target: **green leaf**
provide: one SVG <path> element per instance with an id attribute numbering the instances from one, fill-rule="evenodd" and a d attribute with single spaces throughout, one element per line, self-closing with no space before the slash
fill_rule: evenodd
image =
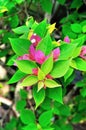
<path id="1" fill-rule="evenodd" d="M 55 81 L 50 79 L 46 79 L 44 83 L 46 87 L 51 88 L 58 87 L 62 86 L 59 84 Z"/>
<path id="2" fill-rule="evenodd" d="M 43 80 L 45 77 L 45 75 L 41 69 L 39 67 L 38 72 L 38 80 Z"/>
<path id="3" fill-rule="evenodd" d="M 8 39 L 10 40 L 12 48 L 17 55 L 20 56 L 25 55 L 23 54 L 28 54 L 28 52 L 31 42 L 29 40 L 17 38 L 12 38 Z"/>
<path id="4" fill-rule="evenodd" d="M 46 75 L 50 73 L 53 67 L 53 57 L 51 56 L 42 64 L 41 69 L 44 73 Z"/>
<path id="5" fill-rule="evenodd" d="M 26 126 L 24 126 L 22 130 L 38 130 L 36 124 L 35 123 L 31 123 Z"/>
<path id="6" fill-rule="evenodd" d="M 16 60 L 16 63 L 20 71 L 21 71 L 27 74 L 32 74 L 32 69 L 37 67 L 37 66 L 34 62 L 27 60 Z"/>
<path id="7" fill-rule="evenodd" d="M 74 33 L 81 33 L 82 29 L 80 24 L 76 23 L 72 24 L 71 23 L 71 28 Z"/>
<path id="8" fill-rule="evenodd" d="M 7 63 L 8 66 L 10 66 L 14 64 L 14 62 L 18 57 L 19 56 L 15 55 L 11 57 L 10 58 Z"/>
<path id="9" fill-rule="evenodd" d="M 37 83 L 38 81 L 38 80 L 37 76 L 32 75 L 27 77 L 22 81 L 21 85 L 24 86 L 31 86 Z"/>
<path id="10" fill-rule="evenodd" d="M 36 105 L 36 110 L 38 106 L 44 101 L 45 97 L 45 90 L 43 89 L 41 89 L 38 93 L 36 85 L 33 89 L 33 97 L 35 101 Z"/>
<path id="11" fill-rule="evenodd" d="M 70 66 L 81 71 L 86 71 L 86 61 L 80 58 L 75 58 L 77 59 L 72 60 L 70 65 L 72 65 Z"/>
<path id="12" fill-rule="evenodd" d="M 26 76 L 27 75 L 19 70 L 17 71 L 16 71 L 14 75 L 12 77 L 7 83 L 10 84 L 17 82 Z"/>
<path id="13" fill-rule="evenodd" d="M 51 38 L 49 34 L 47 34 L 41 41 L 37 46 L 37 50 L 42 50 L 40 51 L 44 52 L 45 55 L 47 55 L 51 53 L 52 49 L 52 42 Z"/>
<path id="14" fill-rule="evenodd" d="M 62 61 L 58 61 L 54 63 L 54 65 L 53 69 L 50 74 L 53 78 L 57 78 L 61 77 L 65 75 L 69 68 L 69 65 L 70 61 L 68 60 L 69 61 L 64 60 Z"/>
<path id="15" fill-rule="evenodd" d="M 67 72 L 64 76 L 65 81 L 71 76 L 74 70 L 71 68 L 69 68 Z"/>
<path id="16" fill-rule="evenodd" d="M 47 0 L 40 0 L 40 2 L 42 9 L 46 12 L 51 13 L 52 9 L 52 1 L 50 0 L 45 1 Z"/>
<path id="17" fill-rule="evenodd" d="M 47 111 L 41 114 L 39 118 L 39 122 L 42 127 L 46 127 L 51 123 L 52 117 L 52 110 L 48 110 L 50 111 Z"/>
<path id="18" fill-rule="evenodd" d="M 47 89 L 47 91 L 46 95 L 50 98 L 62 104 L 63 103 L 62 98 L 62 88 L 60 87 L 57 88 Z"/>
<path id="19" fill-rule="evenodd" d="M 39 81 L 38 84 L 38 93 L 44 86 L 44 82 L 43 81 Z"/>
<path id="20" fill-rule="evenodd" d="M 59 60 L 67 60 L 72 57 L 75 50 L 76 50 L 77 44 L 63 44 L 63 46 L 62 44 L 60 48 L 61 52 L 59 58 Z"/>
<path id="21" fill-rule="evenodd" d="M 81 51 L 81 48 L 83 47 L 77 47 L 75 51 L 74 52 L 72 57 L 74 58 L 78 57 Z"/>
<path id="22" fill-rule="evenodd" d="M 84 87 L 80 90 L 80 94 L 83 96 L 81 97 L 86 97 L 86 87 Z"/>
<path id="23" fill-rule="evenodd" d="M 20 89 L 20 93 L 19 91 L 20 96 L 22 99 L 26 99 L 28 95 L 28 92 L 26 90 L 22 89 Z"/>
<path id="24" fill-rule="evenodd" d="M 67 0 L 56 0 L 62 5 L 64 5 L 66 1 Z"/>
<path id="25" fill-rule="evenodd" d="M 47 29 L 46 30 L 47 24 L 46 20 L 43 20 L 43 21 L 39 23 L 37 27 L 35 28 L 34 32 L 41 37 L 44 37 L 46 33 Z"/>
<path id="26" fill-rule="evenodd" d="M 22 99 L 18 101 L 17 100 L 16 106 L 16 110 L 19 111 L 23 110 L 25 108 L 26 104 L 26 100 L 22 100 Z"/>
<path id="27" fill-rule="evenodd" d="M 25 26 L 21 26 L 14 29 L 12 30 L 17 34 L 22 34 L 28 32 L 29 34 L 29 28 L 28 27 L 24 25 Z"/>
<path id="28" fill-rule="evenodd" d="M 35 116 L 31 110 L 27 110 L 25 109 L 21 111 L 20 116 L 21 121 L 25 124 L 35 123 Z"/>
<path id="29" fill-rule="evenodd" d="M 18 26 L 19 22 L 19 20 L 18 15 L 14 15 L 10 17 L 9 20 L 11 28 L 14 28 Z"/>
<path id="30" fill-rule="evenodd" d="M 84 27 L 83 25 L 82 32 L 85 33 L 86 33 L 86 24 Z"/>
<path id="31" fill-rule="evenodd" d="M 71 4 L 70 8 L 80 8 L 81 7 L 83 3 L 82 0 L 73 0 Z"/>

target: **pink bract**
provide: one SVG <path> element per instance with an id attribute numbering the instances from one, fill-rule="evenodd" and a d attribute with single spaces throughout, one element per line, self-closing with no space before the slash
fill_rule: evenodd
<path id="1" fill-rule="evenodd" d="M 55 62 L 58 58 L 60 54 L 60 50 L 61 49 L 57 48 L 53 50 L 53 59 Z"/>
<path id="2" fill-rule="evenodd" d="M 35 61 L 40 64 L 41 64 L 45 61 L 46 57 L 42 51 L 38 50 L 37 50 L 35 54 Z"/>
<path id="3" fill-rule="evenodd" d="M 33 70 L 32 68 L 32 73 L 37 76 L 38 74 L 38 68 L 34 68 Z"/>
<path id="4" fill-rule="evenodd" d="M 29 51 L 29 59 L 35 61 L 35 52 L 36 52 L 34 47 L 35 46 L 31 45 Z"/>
<path id="5" fill-rule="evenodd" d="M 70 43 L 70 39 L 67 35 L 65 38 L 64 36 L 64 42 L 69 43 Z"/>
<path id="6" fill-rule="evenodd" d="M 34 46 L 35 48 L 37 46 L 41 39 L 38 35 L 34 34 L 33 34 L 30 39 Z"/>
<path id="7" fill-rule="evenodd" d="M 29 60 L 29 54 L 24 54 L 24 55 L 17 58 L 19 60 Z"/>
<path id="8" fill-rule="evenodd" d="M 84 59 L 86 60 L 86 46 L 83 46 L 82 48 L 79 56 Z"/>

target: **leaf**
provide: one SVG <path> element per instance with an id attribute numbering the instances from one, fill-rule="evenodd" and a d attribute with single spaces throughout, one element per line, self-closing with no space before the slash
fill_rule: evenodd
<path id="1" fill-rule="evenodd" d="M 75 50 L 72 57 L 74 58 L 78 57 L 81 51 L 82 47 L 78 47 L 77 46 L 76 51 Z"/>
<path id="2" fill-rule="evenodd" d="M 62 104 L 63 104 L 62 97 L 62 88 L 60 87 L 57 88 L 47 89 L 47 91 L 46 95 L 50 98 Z"/>
<path id="3" fill-rule="evenodd" d="M 20 71 L 21 71 L 27 74 L 32 74 L 32 69 L 37 67 L 37 66 L 34 62 L 27 60 L 16 60 L 16 63 Z"/>
<path id="4" fill-rule="evenodd" d="M 47 24 L 46 20 L 43 20 L 43 21 L 39 23 L 37 27 L 34 29 L 34 33 L 35 33 L 41 37 L 44 37 L 46 33 L 47 29 L 46 30 Z"/>
<path id="5" fill-rule="evenodd" d="M 72 69 L 74 68 L 69 68 L 67 72 L 64 76 L 64 80 L 66 81 L 72 74 L 74 70 Z"/>
<path id="6" fill-rule="evenodd" d="M 54 23 L 50 25 L 46 28 L 48 28 L 48 32 L 51 34 L 56 28 L 55 29 L 56 23 Z"/>
<path id="7" fill-rule="evenodd" d="M 18 26 L 19 24 L 19 20 L 18 15 L 14 15 L 10 17 L 9 21 L 11 28 L 14 28 Z"/>
<path id="8" fill-rule="evenodd" d="M 12 30 L 17 34 L 22 34 L 28 32 L 29 34 L 29 28 L 28 27 L 24 25 L 25 26 L 20 26 Z"/>
<path id="9" fill-rule="evenodd" d="M 60 50 L 61 54 L 60 52 L 59 60 L 67 60 L 72 57 L 73 54 L 76 49 L 77 45 L 78 44 L 63 44 L 62 46 L 61 44 Z"/>
<path id="10" fill-rule="evenodd" d="M 17 71 L 16 71 L 12 77 L 7 83 L 10 84 L 17 82 L 26 76 L 27 75 L 19 70 Z"/>
<path id="11" fill-rule="evenodd" d="M 15 55 L 13 56 L 8 60 L 7 65 L 10 66 L 14 64 L 14 62 L 18 57 L 19 56 Z"/>
<path id="12" fill-rule="evenodd" d="M 39 120 L 39 122 L 42 127 L 46 127 L 51 123 L 52 115 L 52 110 L 51 110 L 44 112 L 40 115 Z"/>
<path id="13" fill-rule="evenodd" d="M 43 89 L 41 89 L 38 93 L 36 85 L 33 89 L 33 97 L 35 101 L 36 105 L 36 110 L 39 105 L 40 107 L 40 104 L 44 101 L 45 97 L 45 90 Z"/>
<path id="14" fill-rule="evenodd" d="M 25 124 L 35 123 L 35 117 L 34 113 L 30 110 L 25 109 L 21 111 L 20 116 L 21 121 Z"/>
<path id="15" fill-rule="evenodd" d="M 44 83 L 46 87 L 51 88 L 58 87 L 62 86 L 59 84 L 55 81 L 50 79 L 46 79 Z"/>
<path id="16" fill-rule="evenodd" d="M 16 110 L 19 111 L 23 110 L 25 108 L 26 104 L 26 100 L 22 100 L 22 99 L 18 101 L 17 100 L 16 106 Z"/>
<path id="17" fill-rule="evenodd" d="M 47 55 L 51 53 L 53 47 L 52 46 L 52 42 L 51 38 L 49 34 L 47 34 L 41 41 L 37 46 L 37 50 L 42 50 L 40 51 L 44 52 L 45 55 Z"/>
<path id="18" fill-rule="evenodd" d="M 39 67 L 38 72 L 38 80 L 43 80 L 45 77 L 45 75 L 41 69 Z"/>
<path id="19" fill-rule="evenodd" d="M 62 61 L 58 61 L 54 63 L 54 65 L 53 69 L 50 74 L 53 78 L 57 78 L 61 77 L 65 75 L 69 68 L 69 65 L 70 61 L 68 60 L 69 61 L 63 60 Z"/>
<path id="20" fill-rule="evenodd" d="M 22 99 L 26 99 L 28 95 L 28 91 L 24 90 L 25 89 L 20 89 L 20 90 L 19 94 Z"/>
<path id="21" fill-rule="evenodd" d="M 84 87 L 80 90 L 80 94 L 83 96 L 81 97 L 86 97 L 86 87 Z"/>
<path id="22" fill-rule="evenodd" d="M 76 23 L 72 24 L 71 23 L 71 28 L 74 33 L 81 33 L 82 29 L 80 24 Z"/>
<path id="23" fill-rule="evenodd" d="M 26 126 L 24 126 L 22 130 L 38 130 L 36 124 L 35 123 L 31 123 Z"/>
<path id="24" fill-rule="evenodd" d="M 62 5 L 64 5 L 66 1 L 67 0 L 56 0 Z"/>
<path id="25" fill-rule="evenodd" d="M 29 40 L 17 38 L 11 38 L 8 40 L 10 40 L 13 51 L 19 56 L 21 56 L 25 54 L 28 54 L 28 52 L 31 42 Z"/>
<path id="26" fill-rule="evenodd" d="M 53 67 L 53 57 L 51 56 L 42 64 L 41 69 L 44 73 L 46 75 L 50 73 Z"/>
<path id="27" fill-rule="evenodd" d="M 80 8 L 81 7 L 83 3 L 82 0 L 73 0 L 73 2 L 71 4 L 70 8 Z"/>
<path id="28" fill-rule="evenodd" d="M 8 11 L 8 8 L 4 6 L 1 6 L 0 9 L 0 13 L 3 13 Z"/>
<path id="29" fill-rule="evenodd" d="M 70 65 L 72 65 L 70 66 L 81 71 L 86 71 L 86 61 L 80 58 L 75 58 L 77 59 L 72 60 Z"/>
<path id="30" fill-rule="evenodd" d="M 86 33 L 86 24 L 84 27 L 83 25 L 82 32 L 85 33 Z"/>
<path id="31" fill-rule="evenodd" d="M 38 93 L 44 86 L 44 82 L 43 81 L 39 81 L 38 84 Z"/>
<path id="32" fill-rule="evenodd" d="M 42 9 L 46 12 L 51 13 L 52 9 L 52 1 L 50 0 L 45 1 L 47 0 L 40 0 L 40 2 Z"/>
<path id="33" fill-rule="evenodd" d="M 21 85 L 24 86 L 31 86 L 37 83 L 38 81 L 38 80 L 37 76 L 32 75 L 27 77 L 22 81 Z"/>

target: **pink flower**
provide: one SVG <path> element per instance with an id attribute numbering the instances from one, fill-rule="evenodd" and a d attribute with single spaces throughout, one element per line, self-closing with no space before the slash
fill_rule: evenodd
<path id="1" fill-rule="evenodd" d="M 70 43 L 70 39 L 67 35 L 66 38 L 65 36 L 63 41 L 67 43 Z"/>
<path id="2" fill-rule="evenodd" d="M 34 75 L 36 75 L 37 77 L 38 73 L 38 68 L 36 68 L 32 69 L 33 76 Z"/>
<path id="3" fill-rule="evenodd" d="M 57 48 L 53 50 L 53 59 L 55 62 L 58 58 L 60 54 L 60 50 L 61 49 Z"/>
<path id="4" fill-rule="evenodd" d="M 40 64 L 41 64 L 45 61 L 46 57 L 42 51 L 38 50 L 35 52 L 35 61 Z"/>
<path id="5" fill-rule="evenodd" d="M 82 48 L 79 56 L 84 59 L 86 60 L 86 46 L 83 46 Z"/>
<path id="6" fill-rule="evenodd" d="M 53 79 L 53 77 L 49 74 L 48 75 L 47 73 L 46 78 L 50 79 Z"/>
<path id="7" fill-rule="evenodd" d="M 35 46 L 31 45 L 29 51 L 29 58 L 30 60 L 35 61 L 35 52 L 36 52 L 34 47 Z"/>
<path id="8" fill-rule="evenodd" d="M 33 34 L 30 39 L 34 46 L 35 48 L 37 46 L 41 39 L 38 35 L 34 34 Z"/>
<path id="9" fill-rule="evenodd" d="M 17 58 L 19 60 L 29 60 L 29 54 L 24 54 L 24 55 Z"/>

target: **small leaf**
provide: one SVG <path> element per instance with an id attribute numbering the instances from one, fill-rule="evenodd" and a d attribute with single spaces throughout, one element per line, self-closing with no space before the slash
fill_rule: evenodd
<path id="1" fill-rule="evenodd" d="M 25 124 L 35 123 L 35 117 L 34 113 L 30 110 L 27 110 L 25 109 L 21 111 L 20 116 L 21 121 Z"/>
<path id="2" fill-rule="evenodd" d="M 16 60 L 16 63 L 20 71 L 21 71 L 27 74 L 32 74 L 32 69 L 37 67 L 37 66 L 34 62 L 27 60 Z"/>
<path id="3" fill-rule="evenodd" d="M 52 110 L 48 110 L 50 111 L 47 111 L 41 114 L 39 118 L 39 122 L 42 127 L 46 127 L 51 123 L 52 117 Z"/>
<path id="4" fill-rule="evenodd" d="M 61 77 L 65 75 L 69 68 L 69 65 L 70 61 L 68 60 L 69 61 L 63 60 L 61 61 L 59 61 L 55 62 L 53 69 L 50 74 L 52 77 L 56 78 Z"/>
<path id="5" fill-rule="evenodd" d="M 27 77 L 23 80 L 23 81 L 21 85 L 24 86 L 31 86 L 37 83 L 38 81 L 38 80 L 37 76 L 32 75 Z"/>
<path id="6" fill-rule="evenodd" d="M 14 75 L 12 77 L 8 82 L 8 84 L 14 83 L 17 82 L 26 76 L 27 75 L 19 70 L 17 71 L 16 71 Z"/>
<path id="7" fill-rule="evenodd" d="M 65 81 L 71 76 L 74 70 L 71 68 L 69 68 L 67 72 L 64 76 Z"/>
<path id="8" fill-rule="evenodd" d="M 41 37 L 44 37 L 46 33 L 47 30 L 46 29 L 47 24 L 46 20 L 42 20 L 44 21 L 40 22 L 34 30 L 34 34 L 35 33 Z"/>
<path id="9" fill-rule="evenodd" d="M 77 59 L 72 60 L 70 65 L 72 65 L 70 66 L 78 70 L 82 71 L 86 71 L 86 61 L 80 58 L 75 58 Z"/>
<path id="10" fill-rule="evenodd" d="M 44 82 L 43 81 L 39 81 L 38 84 L 38 93 L 44 86 Z"/>
<path id="11" fill-rule="evenodd" d="M 26 126 L 24 126 L 22 130 L 38 130 L 36 124 L 35 123 L 31 123 Z"/>
<path id="12" fill-rule="evenodd" d="M 55 81 L 50 79 L 46 79 L 44 83 L 46 87 L 51 88 L 58 87 L 62 86 L 59 84 Z"/>
<path id="13" fill-rule="evenodd" d="M 45 75 L 41 69 L 39 67 L 38 72 L 38 80 L 43 80 L 45 77 Z"/>
<path id="14" fill-rule="evenodd" d="M 29 40 L 17 38 L 11 38 L 8 40 L 10 40 L 12 48 L 17 55 L 20 56 L 25 55 L 23 54 L 28 54 L 28 50 L 30 46 L 31 42 Z"/>
<path id="15" fill-rule="evenodd" d="M 82 29 L 83 33 L 86 33 L 86 25 L 85 26 L 84 25 Z"/>
<path id="16" fill-rule="evenodd" d="M 25 108 L 26 104 L 26 100 L 19 100 L 18 102 L 17 100 L 16 106 L 16 110 L 19 111 L 23 110 Z"/>
<path id="17" fill-rule="evenodd" d="M 51 38 L 49 34 L 47 34 L 41 41 L 37 46 L 37 50 L 42 50 L 40 51 L 44 52 L 45 55 L 47 55 L 51 53 L 53 47 Z"/>
<path id="18" fill-rule="evenodd" d="M 38 93 L 36 85 L 33 89 L 33 97 L 35 101 L 36 105 L 36 110 L 38 106 L 44 101 L 45 97 L 45 90 L 43 89 L 41 89 Z"/>
<path id="19" fill-rule="evenodd" d="M 50 98 L 62 104 L 63 103 L 62 98 L 62 88 L 60 87 L 57 88 L 47 89 L 47 91 L 46 95 Z"/>
<path id="20" fill-rule="evenodd" d="M 72 24 L 71 23 L 71 28 L 74 33 L 81 33 L 82 29 L 80 24 L 76 23 Z"/>
<path id="21" fill-rule="evenodd" d="M 42 64 L 41 69 L 44 73 L 45 75 L 49 74 L 53 67 L 53 57 L 51 56 Z"/>
<path id="22" fill-rule="evenodd" d="M 12 30 L 17 34 L 22 34 L 28 32 L 29 32 L 29 28 L 28 27 L 24 25 L 25 26 L 20 26 Z"/>

